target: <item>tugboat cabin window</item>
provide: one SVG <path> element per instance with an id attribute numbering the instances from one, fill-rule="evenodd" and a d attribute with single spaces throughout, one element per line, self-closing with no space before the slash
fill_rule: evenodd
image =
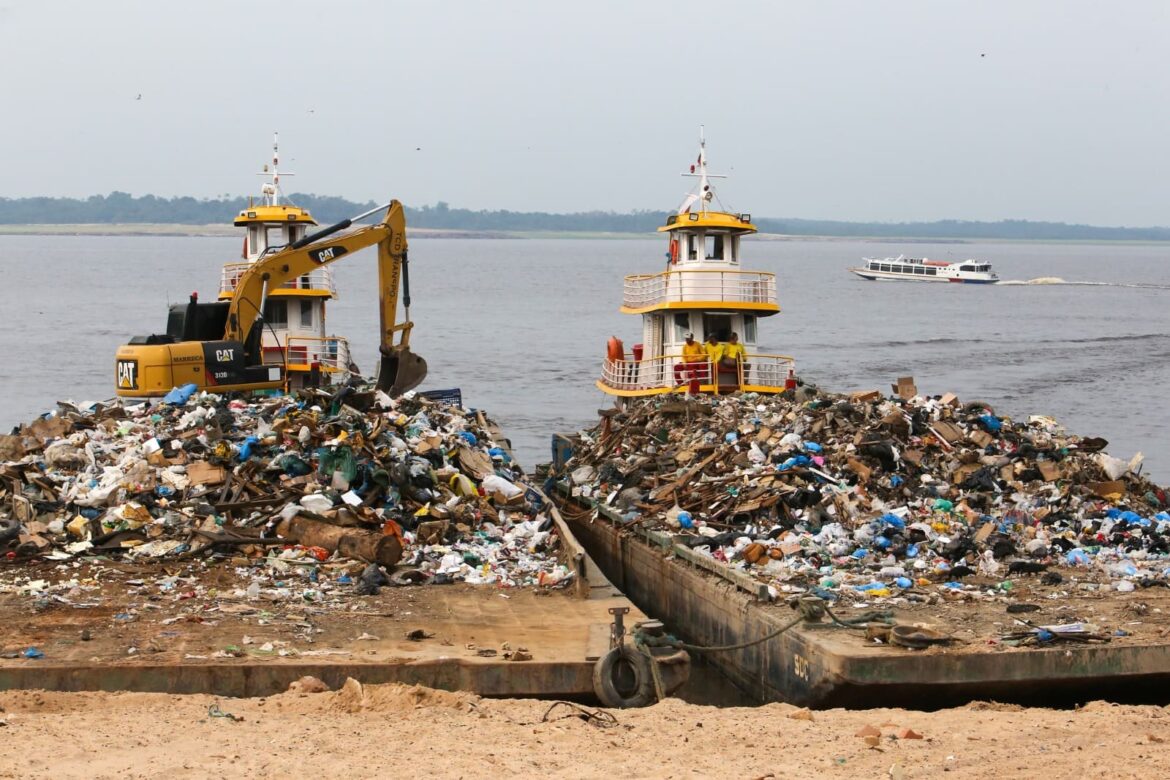
<path id="1" fill-rule="evenodd" d="M 709 260 L 724 260 L 724 236 L 719 234 L 705 236 L 705 258 Z"/>
<path id="2" fill-rule="evenodd" d="M 697 260 L 696 236 L 692 234 L 687 234 L 687 239 L 686 260 Z"/>
<path id="3" fill-rule="evenodd" d="M 757 341 L 757 320 L 756 316 L 744 315 L 744 323 L 743 342 L 754 345 Z"/>
<path id="4" fill-rule="evenodd" d="M 313 324 L 313 305 L 311 301 L 300 301 L 300 324 L 302 328 L 312 328 Z"/>
<path id="5" fill-rule="evenodd" d="M 723 315 L 705 314 L 704 319 L 704 331 L 703 336 L 705 340 L 713 334 L 719 342 L 726 342 L 732 331 L 730 315 Z"/>
<path id="6" fill-rule="evenodd" d="M 283 300 L 268 300 L 265 305 L 264 317 L 266 324 L 274 328 L 287 328 L 288 322 L 288 312 L 287 301 Z"/>
<path id="7" fill-rule="evenodd" d="M 681 313 L 675 313 L 673 317 L 674 327 L 674 343 L 685 343 L 685 334 L 691 330 L 690 325 L 690 318 L 688 313 L 683 312 Z"/>

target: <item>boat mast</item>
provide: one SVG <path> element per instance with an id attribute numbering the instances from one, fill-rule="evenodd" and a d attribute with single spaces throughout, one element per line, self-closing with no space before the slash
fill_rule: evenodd
<path id="1" fill-rule="evenodd" d="M 257 175 L 270 177 L 270 181 L 262 186 L 263 206 L 279 206 L 281 197 L 280 182 L 278 143 L 279 133 L 274 130 L 273 154 L 271 166 L 265 165 L 262 172 Z M 293 172 L 286 172 L 284 176 L 294 176 Z"/>
<path id="2" fill-rule="evenodd" d="M 709 180 L 715 178 L 727 178 L 726 175 L 712 174 L 708 172 L 705 145 L 705 126 L 700 124 L 700 146 L 696 164 L 691 165 L 689 171 L 681 174 L 685 177 L 695 177 L 699 179 L 697 190 L 688 194 L 679 209 L 678 214 L 688 213 L 695 203 L 699 201 L 699 211 L 704 214 L 707 210 L 707 205 L 714 200 L 714 191 Z"/>

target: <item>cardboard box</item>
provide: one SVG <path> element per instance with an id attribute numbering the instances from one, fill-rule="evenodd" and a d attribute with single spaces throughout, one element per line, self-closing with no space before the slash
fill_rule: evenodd
<path id="1" fill-rule="evenodd" d="M 856 391 L 850 394 L 849 399 L 851 403 L 864 403 L 880 401 L 882 397 L 880 390 L 869 390 L 867 391 Z"/>
<path id="2" fill-rule="evenodd" d="M 895 383 L 891 385 L 893 394 L 905 400 L 909 400 L 915 397 L 918 393 L 913 377 L 899 377 Z"/>
<path id="3" fill-rule="evenodd" d="M 226 471 L 223 467 L 215 466 L 203 461 L 198 461 L 191 464 L 187 467 L 187 475 L 192 485 L 207 485 L 222 484 L 226 478 Z"/>
<path id="4" fill-rule="evenodd" d="M 991 444 L 995 439 L 985 431 L 978 429 L 973 429 L 968 436 L 969 440 L 980 448 L 984 448 Z"/>
<path id="5" fill-rule="evenodd" d="M 1126 486 L 1124 482 L 1119 480 L 1104 482 L 1089 482 L 1084 485 L 1090 492 L 1099 497 L 1107 499 L 1114 499 L 1122 497 L 1126 494 Z"/>
<path id="6" fill-rule="evenodd" d="M 953 444 L 962 441 L 964 437 L 963 431 L 957 426 L 952 423 L 943 421 L 939 421 L 932 424 L 933 430 L 948 443 Z"/>
<path id="7" fill-rule="evenodd" d="M 1062 477 L 1062 471 L 1059 465 L 1052 461 L 1041 460 L 1036 462 L 1037 467 L 1045 481 L 1052 482 L 1056 481 Z"/>

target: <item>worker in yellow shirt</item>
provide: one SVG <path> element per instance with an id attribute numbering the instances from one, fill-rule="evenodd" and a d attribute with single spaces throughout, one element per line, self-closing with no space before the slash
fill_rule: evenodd
<path id="1" fill-rule="evenodd" d="M 697 376 L 701 380 L 706 378 L 706 367 L 707 355 L 703 345 L 696 341 L 693 333 L 687 332 L 685 336 L 685 340 L 682 350 L 682 361 L 674 365 L 675 386 L 683 384 L 690 379 L 692 375 Z"/>
<path id="2" fill-rule="evenodd" d="M 743 344 L 739 342 L 737 333 L 732 332 L 728 342 L 722 345 L 721 358 L 718 362 L 721 373 L 725 372 L 734 374 L 737 378 L 736 382 L 738 385 L 739 368 L 742 363 L 745 377 L 748 365 L 743 363 L 745 352 Z"/>
<path id="3" fill-rule="evenodd" d="M 736 362 L 742 361 L 745 353 L 743 345 L 738 340 L 738 333 L 732 332 L 728 343 L 722 345 L 722 354 L 721 358 L 725 365 L 735 366 Z"/>
<path id="4" fill-rule="evenodd" d="M 712 333 L 707 339 L 704 345 L 704 349 L 708 359 L 712 365 L 718 366 L 724 354 L 724 345 L 718 342 L 717 337 Z"/>

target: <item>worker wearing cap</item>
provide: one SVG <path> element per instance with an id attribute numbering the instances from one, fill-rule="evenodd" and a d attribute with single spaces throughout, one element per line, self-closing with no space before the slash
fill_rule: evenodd
<path id="1" fill-rule="evenodd" d="M 695 375 L 701 380 L 706 378 L 706 367 L 707 355 L 703 345 L 695 341 L 693 332 L 687 332 L 685 336 L 685 341 L 682 348 L 682 362 L 674 365 L 675 385 L 681 385 Z"/>

